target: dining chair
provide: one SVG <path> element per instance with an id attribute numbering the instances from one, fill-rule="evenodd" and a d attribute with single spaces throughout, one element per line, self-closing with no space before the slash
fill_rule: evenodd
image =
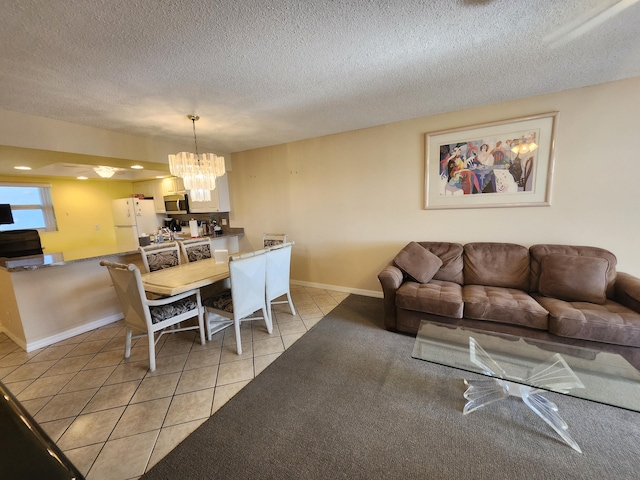
<path id="1" fill-rule="evenodd" d="M 270 246 L 280 245 L 287 242 L 287 234 L 283 233 L 264 233 L 263 236 L 263 248 L 272 247 Z"/>
<path id="2" fill-rule="evenodd" d="M 148 246 L 144 246 L 137 247 L 141 254 L 143 263 L 147 272 L 147 273 L 176 266 L 181 263 L 180 251 L 180 247 L 177 242 L 164 242 L 162 243 Z"/>
<path id="3" fill-rule="evenodd" d="M 295 242 L 288 242 L 283 244 L 270 247 L 266 253 L 267 262 L 266 269 L 266 296 L 267 310 L 273 324 L 273 313 L 272 306 L 276 304 L 288 304 L 292 315 L 296 315 L 290 292 L 290 264 L 292 249 Z M 286 300 L 275 300 L 286 295 Z"/>
<path id="4" fill-rule="evenodd" d="M 211 242 L 209 238 L 196 238 L 198 239 L 183 240 L 178 242 L 182 251 L 184 257 L 189 263 L 208 258 L 212 258 L 212 253 Z"/>
<path id="5" fill-rule="evenodd" d="M 148 299 L 145 293 L 141 277 L 141 272 L 135 264 L 123 264 L 102 260 L 99 265 L 107 267 L 123 313 L 126 327 L 125 359 L 130 357 L 132 339 L 136 339 L 144 336 L 148 336 L 149 369 L 152 373 L 156 369 L 155 354 L 155 346 L 164 333 L 174 333 L 191 330 L 199 330 L 201 343 L 205 345 L 204 311 L 199 290 L 195 289 L 176 295 L 155 299 Z M 175 328 L 176 325 L 193 318 L 197 318 L 198 325 Z M 133 331 L 140 332 L 134 335 Z"/>
<path id="6" fill-rule="evenodd" d="M 238 356 L 242 354 L 240 328 L 241 322 L 264 319 L 268 333 L 271 334 L 273 329 L 271 319 L 267 311 L 265 286 L 266 286 L 266 250 L 260 250 L 253 252 L 231 256 L 229 260 L 230 288 L 217 295 L 205 300 L 204 303 L 207 314 L 206 322 L 208 339 L 211 340 L 212 328 L 220 328 L 220 322 L 226 318 L 234 322 L 235 332 Z M 251 316 L 260 310 L 263 316 Z"/>

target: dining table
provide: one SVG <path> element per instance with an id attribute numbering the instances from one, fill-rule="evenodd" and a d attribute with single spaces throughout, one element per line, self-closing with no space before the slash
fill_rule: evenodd
<path id="1" fill-rule="evenodd" d="M 191 290 L 204 287 L 229 278 L 229 270 L 228 263 L 217 263 L 213 257 L 195 262 L 186 263 L 148 273 L 141 274 L 144 290 L 151 293 L 168 296 L 176 295 Z"/>

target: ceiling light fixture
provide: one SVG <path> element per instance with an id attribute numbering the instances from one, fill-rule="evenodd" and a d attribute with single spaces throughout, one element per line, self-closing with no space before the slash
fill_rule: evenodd
<path id="1" fill-rule="evenodd" d="M 119 168 L 112 167 L 106 166 L 96 166 L 98 167 L 93 167 L 93 169 L 100 177 L 105 178 L 111 178 L 114 174 L 123 169 Z"/>
<path id="2" fill-rule="evenodd" d="M 129 168 L 136 169 L 144 169 L 144 167 L 140 165 L 133 165 Z"/>
<path id="3" fill-rule="evenodd" d="M 21 170 L 31 170 L 31 167 L 27 166 L 15 166 L 14 169 Z"/>
<path id="4" fill-rule="evenodd" d="M 224 157 L 218 156 L 212 153 L 199 154 L 196 135 L 195 122 L 199 120 L 199 116 L 191 115 L 186 116 L 192 121 L 195 147 L 196 153 L 181 152 L 175 155 L 168 155 L 171 174 L 182 178 L 184 182 L 184 188 L 189 191 L 191 199 L 197 201 L 211 201 L 211 190 L 216 189 L 216 178 L 225 175 L 226 171 L 225 168 Z"/>

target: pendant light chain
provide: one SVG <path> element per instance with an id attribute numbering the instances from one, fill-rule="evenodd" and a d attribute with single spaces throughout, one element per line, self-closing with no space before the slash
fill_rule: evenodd
<path id="1" fill-rule="evenodd" d="M 199 154 L 198 150 L 196 132 L 195 122 L 197 118 L 198 117 L 192 116 L 191 121 L 192 119 L 194 138 L 195 147 L 196 153 L 196 155 L 199 159 Z"/>

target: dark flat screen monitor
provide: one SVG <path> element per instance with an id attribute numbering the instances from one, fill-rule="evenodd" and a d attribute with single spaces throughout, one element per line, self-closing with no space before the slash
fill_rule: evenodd
<path id="1" fill-rule="evenodd" d="M 11 208 L 10 204 L 0 204 L 0 224 L 13 224 L 14 220 L 12 215 Z"/>

